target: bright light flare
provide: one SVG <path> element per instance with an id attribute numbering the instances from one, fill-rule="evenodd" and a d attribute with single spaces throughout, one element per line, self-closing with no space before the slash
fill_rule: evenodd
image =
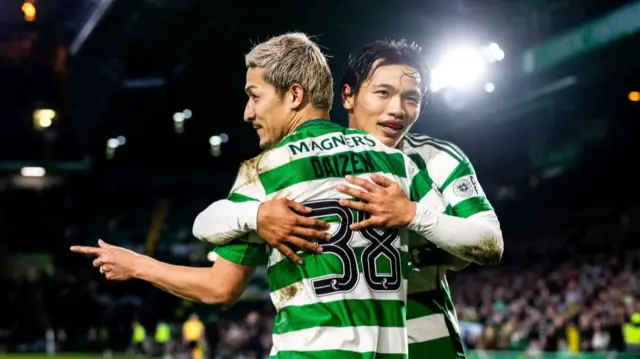
<path id="1" fill-rule="evenodd" d="M 45 176 L 46 172 L 45 168 L 39 167 L 23 167 L 20 172 L 23 177 L 41 177 Z"/>
<path id="2" fill-rule="evenodd" d="M 38 109 L 33 112 L 33 117 L 36 127 L 47 128 L 51 126 L 55 117 L 57 115 L 55 111 L 51 109 Z"/>
<path id="3" fill-rule="evenodd" d="M 471 47 L 458 47 L 447 52 L 440 62 L 440 65 L 435 67 L 432 72 L 431 90 L 437 92 L 446 87 L 452 87 L 461 89 L 465 89 L 471 87 L 481 78 L 485 71 L 486 63 L 485 59 L 480 51 Z"/>
<path id="4" fill-rule="evenodd" d="M 24 15 L 24 17 L 25 21 L 30 22 L 34 21 L 36 17 L 36 8 L 33 3 L 29 2 L 26 2 L 22 5 L 21 9 Z"/>
<path id="5" fill-rule="evenodd" d="M 495 84 L 491 82 L 487 82 L 484 86 L 485 91 L 489 93 L 491 93 L 495 91 Z"/>
<path id="6" fill-rule="evenodd" d="M 181 112 L 176 112 L 178 113 L 174 113 L 173 118 L 174 122 L 179 123 L 184 122 L 185 118 L 184 114 Z"/>
<path id="7" fill-rule="evenodd" d="M 120 145 L 120 141 L 116 138 L 112 138 L 107 141 L 107 147 L 113 149 L 115 149 L 119 147 Z"/>
<path id="8" fill-rule="evenodd" d="M 491 62 L 502 61 L 505 57 L 505 53 L 500 47 L 497 43 L 493 42 L 486 47 L 485 47 L 483 51 L 488 61 Z"/>
<path id="9" fill-rule="evenodd" d="M 213 146 L 220 146 L 222 142 L 222 138 L 221 137 L 216 135 L 217 136 L 211 136 L 209 140 L 210 145 Z"/>

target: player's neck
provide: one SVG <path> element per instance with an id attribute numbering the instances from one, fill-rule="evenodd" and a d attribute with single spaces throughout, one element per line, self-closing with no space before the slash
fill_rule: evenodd
<path id="1" fill-rule="evenodd" d="M 288 130 L 287 135 L 295 131 L 296 128 L 304 123 L 312 120 L 323 119 L 329 119 L 329 111 L 324 109 L 320 109 L 308 107 L 297 113 L 293 120 L 290 123 Z"/>

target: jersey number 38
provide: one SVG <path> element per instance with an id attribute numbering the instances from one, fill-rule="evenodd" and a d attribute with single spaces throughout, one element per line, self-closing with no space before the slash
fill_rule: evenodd
<path id="1" fill-rule="evenodd" d="M 340 206 L 338 200 L 322 200 L 303 203 L 313 211 L 308 217 L 338 217 L 340 221 L 337 231 L 333 233 L 331 241 L 322 245 L 323 249 L 323 255 L 335 255 L 341 260 L 343 268 L 342 274 L 333 275 L 312 280 L 313 285 L 316 295 L 320 296 L 353 291 L 359 281 L 358 260 L 362 263 L 362 274 L 369 288 L 377 292 L 394 292 L 400 290 L 402 283 L 402 266 L 400 250 L 392 245 L 398 237 L 398 229 L 387 229 L 382 233 L 370 228 L 362 229 L 359 234 L 370 243 L 362 250 L 359 259 L 355 249 L 349 245 L 354 233 L 350 228 L 352 224 L 366 219 L 369 215 L 359 211 L 355 213 L 348 208 Z M 381 274 L 376 266 L 377 259 L 382 256 L 390 262 L 390 271 Z"/>

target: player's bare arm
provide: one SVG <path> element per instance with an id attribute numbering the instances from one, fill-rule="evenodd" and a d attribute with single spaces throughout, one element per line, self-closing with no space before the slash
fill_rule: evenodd
<path id="1" fill-rule="evenodd" d="M 257 207 L 255 202 L 243 202 L 235 203 L 228 200 L 220 200 L 215 202 L 198 215 L 194 223 L 193 232 L 196 237 L 216 245 L 223 245 L 252 231 L 256 231 L 265 242 L 295 262 L 302 263 L 301 259 L 293 249 L 298 249 L 309 252 L 321 253 L 322 249 L 317 242 L 330 240 L 330 236 L 326 231 L 329 227 L 328 223 L 320 220 L 306 217 L 312 210 L 292 200 L 281 198 L 260 203 Z"/>
<path id="2" fill-rule="evenodd" d="M 354 197 L 363 202 L 342 200 L 341 204 L 347 207 L 364 211 L 371 214 L 370 218 L 353 225 L 353 230 L 371 227 L 402 227 L 407 226 L 411 229 L 415 230 L 453 256 L 469 261 L 484 265 L 497 264 L 502 257 L 503 247 L 501 235 L 483 222 L 465 218 L 460 218 L 438 213 L 413 202 L 401 191 L 396 191 L 397 184 L 383 176 L 371 176 L 373 183 L 364 179 L 350 176 L 346 178 L 349 183 L 362 188 L 358 189 L 347 186 L 339 186 L 337 191 Z M 452 263 L 452 269 L 464 268 L 464 262 Z M 414 223 L 416 228 L 411 228 Z"/>
<path id="3" fill-rule="evenodd" d="M 233 263 L 221 258 L 211 267 L 204 267 L 200 268 L 171 265 L 121 247 L 115 246 L 99 240 L 98 247 L 84 246 L 71 246 L 72 252 L 96 256 L 92 266 L 100 269 L 107 279 L 121 281 L 132 279 L 138 279 L 146 281 L 165 291 L 185 299 L 210 304 L 218 304 L 228 306 L 233 305 L 241 295 L 252 276 L 255 268 Z"/>

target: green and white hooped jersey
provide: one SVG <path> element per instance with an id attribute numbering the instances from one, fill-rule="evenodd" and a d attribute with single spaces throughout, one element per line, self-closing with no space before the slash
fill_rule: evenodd
<path id="1" fill-rule="evenodd" d="M 410 262 L 407 313 L 407 327 L 409 339 L 409 359 L 437 358 L 442 359 L 464 359 L 465 355 L 456 313 L 446 277 L 445 266 L 449 260 L 449 255 L 416 233 L 410 232 L 409 255 Z M 494 211 L 477 179 L 472 165 L 463 152 L 456 146 L 448 142 L 435 139 L 424 135 L 408 134 L 397 148 L 412 159 L 420 169 L 433 180 L 433 186 L 443 195 L 446 205 L 446 213 L 457 217 L 468 218 L 485 211 Z"/>
<path id="2" fill-rule="evenodd" d="M 336 190 L 337 185 L 345 183 L 344 176 L 351 175 L 367 178 L 372 174 L 383 175 L 397 182 L 412 199 L 444 212 L 446 208 L 441 194 L 432 188 L 432 179 L 400 151 L 387 147 L 365 132 L 345 128 L 327 120 L 315 120 L 303 124 L 273 148 L 242 164 L 235 184 L 228 198 L 232 201 L 263 201 L 284 197 L 300 202 L 313 209 L 311 216 L 331 222 L 332 241 L 323 245 L 323 255 L 300 253 L 306 263 L 297 265 L 266 245 L 254 232 L 215 249 L 219 256 L 233 262 L 251 266 L 267 265 L 270 295 L 277 311 L 273 331 L 271 358 L 344 358 L 348 359 L 383 358 L 406 358 L 408 354 L 408 341 L 406 325 L 406 310 L 408 263 L 408 230 L 402 229 L 351 231 L 350 224 L 365 219 L 367 215 L 339 206 L 338 199 L 347 197 Z"/>

